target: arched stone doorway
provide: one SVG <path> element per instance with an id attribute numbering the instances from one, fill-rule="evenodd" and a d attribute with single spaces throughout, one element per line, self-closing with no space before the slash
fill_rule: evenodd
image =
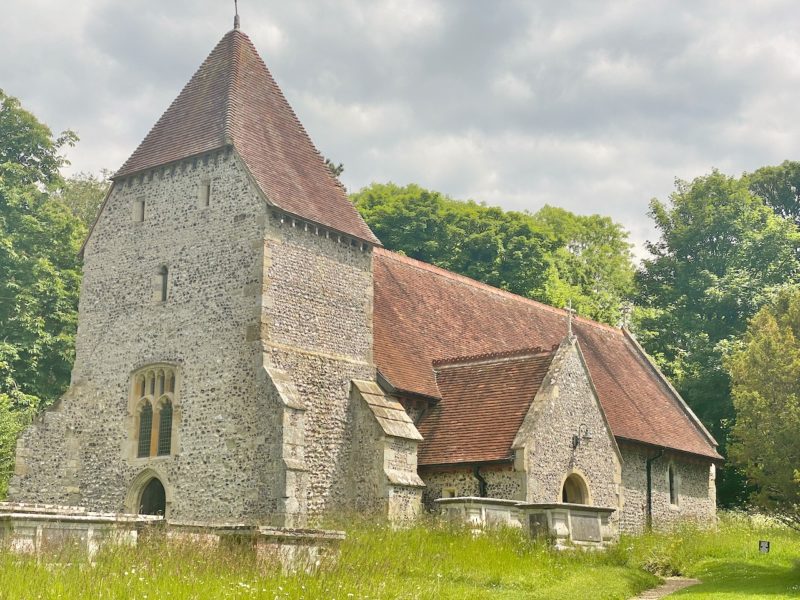
<path id="1" fill-rule="evenodd" d="M 164 486 L 159 479 L 154 477 L 144 487 L 141 494 L 138 509 L 138 514 L 149 515 L 165 515 L 166 511 L 166 494 Z"/>
<path id="2" fill-rule="evenodd" d="M 173 501 L 173 491 L 164 473 L 159 469 L 148 467 L 138 474 L 129 485 L 124 504 L 124 511 L 129 514 L 158 515 L 167 516 Z"/>
<path id="3" fill-rule="evenodd" d="M 588 505 L 590 502 L 588 487 L 584 479 L 576 473 L 572 473 L 565 479 L 562 489 L 562 502 L 567 503 Z"/>

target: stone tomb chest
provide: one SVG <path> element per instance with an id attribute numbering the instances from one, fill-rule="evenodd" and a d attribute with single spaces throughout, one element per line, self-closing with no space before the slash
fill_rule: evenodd
<path id="1" fill-rule="evenodd" d="M 441 508 L 445 516 L 450 519 L 467 523 L 476 530 L 494 526 L 506 526 L 518 528 L 526 528 L 533 537 L 544 536 L 552 540 L 556 548 L 575 546 L 594 548 L 604 548 L 617 537 L 617 531 L 610 518 L 616 509 L 610 508 L 566 503 L 534 504 L 511 500 L 473 497 L 461 497 L 457 498 L 443 498 L 435 501 Z"/>

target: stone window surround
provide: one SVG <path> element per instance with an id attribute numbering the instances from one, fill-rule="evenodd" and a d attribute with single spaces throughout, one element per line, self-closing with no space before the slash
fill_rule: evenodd
<path id="1" fill-rule="evenodd" d="M 147 208 L 146 203 L 146 199 L 143 197 L 139 197 L 133 202 L 133 206 L 132 208 L 133 212 L 132 217 L 134 223 L 141 223 L 145 221 L 146 217 L 146 212 Z"/>
<path id="2" fill-rule="evenodd" d="M 128 437 L 130 443 L 129 459 L 135 464 L 143 464 L 153 461 L 161 461 L 171 458 L 177 454 L 179 446 L 178 434 L 181 414 L 179 398 L 180 382 L 180 374 L 176 364 L 161 362 L 151 363 L 137 369 L 132 373 L 129 400 Z M 152 419 L 150 451 L 148 456 L 138 457 L 140 421 L 141 410 L 148 401 L 152 408 Z M 168 400 L 171 404 L 172 414 L 170 453 L 159 455 L 158 450 L 160 438 L 160 423 L 161 409 Z M 152 372 L 154 377 L 153 382 L 155 389 L 142 389 L 141 385 L 147 385 L 150 380 L 147 376 Z M 164 392 L 160 392 L 158 379 L 162 370 L 164 375 Z M 168 373 L 172 373 L 172 391 L 169 391 L 168 378 Z"/>
<path id="3" fill-rule="evenodd" d="M 159 266 L 155 280 L 155 287 L 154 294 L 156 302 L 163 304 L 169 300 L 171 286 L 170 279 L 170 268 L 166 263 Z"/>
<path id="4" fill-rule="evenodd" d="M 213 183 L 211 179 L 207 178 L 203 178 L 199 184 L 198 193 L 198 208 L 203 209 L 210 208 L 213 191 Z"/>

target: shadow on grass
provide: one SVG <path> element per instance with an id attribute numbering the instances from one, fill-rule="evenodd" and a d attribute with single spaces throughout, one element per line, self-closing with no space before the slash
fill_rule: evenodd
<path id="1" fill-rule="evenodd" d="M 789 563 L 777 564 L 760 564 L 756 561 L 731 561 L 709 560 L 698 572 L 701 584 L 676 593 L 674 597 L 699 598 L 714 598 L 723 596 L 727 598 L 753 598 L 771 596 L 794 598 L 800 597 L 800 568 Z"/>

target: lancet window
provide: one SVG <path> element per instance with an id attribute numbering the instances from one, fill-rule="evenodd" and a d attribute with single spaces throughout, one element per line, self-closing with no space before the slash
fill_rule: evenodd
<path id="1" fill-rule="evenodd" d="M 176 373 L 173 367 L 163 365 L 144 368 L 135 374 L 133 384 L 134 415 L 136 420 L 135 434 L 136 456 L 140 458 L 159 456 L 170 456 L 173 452 L 173 431 L 175 424 L 174 413 L 176 397 Z"/>

